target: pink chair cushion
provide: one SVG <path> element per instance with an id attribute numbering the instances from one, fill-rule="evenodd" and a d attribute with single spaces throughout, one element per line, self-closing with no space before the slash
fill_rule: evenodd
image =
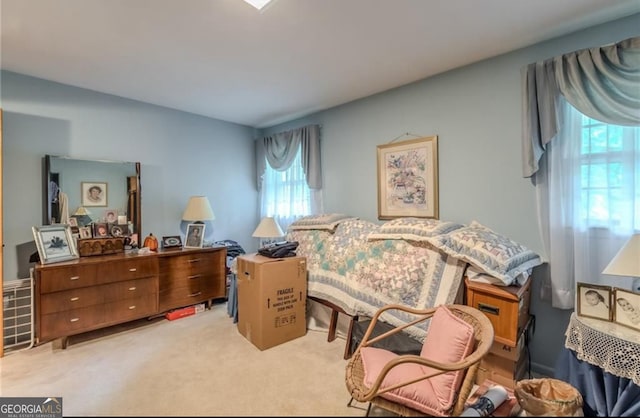
<path id="1" fill-rule="evenodd" d="M 472 352 L 474 344 L 474 331 L 472 326 L 454 315 L 444 306 L 439 306 L 433 316 L 421 352 L 421 356 L 439 362 L 456 362 L 463 359 Z M 446 373 L 408 385 L 386 393 L 380 396 L 431 415 L 447 415 L 454 403 L 464 375 L 464 370 Z M 361 350 L 361 354 L 365 375 L 364 381 L 367 386 L 371 387 L 385 365 L 391 360 L 397 357 L 395 353 L 382 349 L 370 347 L 365 347 Z M 380 388 L 386 388 L 398 383 L 426 374 L 433 373 L 435 369 L 414 364 L 403 364 L 393 368 L 387 375 L 382 383 Z"/>

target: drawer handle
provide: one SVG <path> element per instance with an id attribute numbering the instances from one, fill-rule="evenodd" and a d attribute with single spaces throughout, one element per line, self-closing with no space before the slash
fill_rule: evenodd
<path id="1" fill-rule="evenodd" d="M 70 322 L 75 322 L 79 321 L 79 318 L 74 318 L 70 319 Z"/>
<path id="2" fill-rule="evenodd" d="M 478 303 L 478 309 L 483 312 L 495 315 L 499 315 L 499 311 L 500 311 L 499 307 L 494 306 L 485 304 L 483 303 Z"/>
<path id="3" fill-rule="evenodd" d="M 190 263 L 197 262 L 199 262 L 202 260 L 199 258 L 195 259 L 191 259 L 187 261 Z"/>
<path id="4" fill-rule="evenodd" d="M 134 305 L 131 306 L 127 309 L 132 310 L 136 308 L 136 306 Z"/>
<path id="5" fill-rule="evenodd" d="M 201 291 L 188 295 L 190 297 L 195 297 L 200 295 L 203 293 Z"/>
<path id="6" fill-rule="evenodd" d="M 193 279 L 201 277 L 201 274 L 196 274 L 198 275 L 194 275 L 188 276 L 188 279 Z"/>
<path id="7" fill-rule="evenodd" d="M 79 299 L 79 297 L 74 297 L 70 298 L 70 301 L 78 301 Z"/>
<path id="8" fill-rule="evenodd" d="M 136 272 L 137 270 L 137 268 L 130 268 L 129 271 L 132 272 Z"/>
<path id="9" fill-rule="evenodd" d="M 79 276 L 74 276 L 70 277 L 70 280 L 77 280 L 81 277 Z"/>
<path id="10" fill-rule="evenodd" d="M 132 291 L 136 290 L 136 288 L 134 285 L 133 287 L 131 287 L 127 290 Z"/>

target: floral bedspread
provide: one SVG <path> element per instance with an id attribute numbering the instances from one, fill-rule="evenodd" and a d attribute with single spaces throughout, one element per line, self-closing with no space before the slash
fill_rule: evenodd
<path id="1" fill-rule="evenodd" d="M 346 219 L 333 230 L 290 230 L 286 238 L 290 241 L 298 241 L 297 254 L 307 257 L 308 279 L 308 295 L 329 301 L 342 308 L 350 315 L 372 316 L 380 308 L 388 304 L 400 304 L 417 308 L 427 308 L 454 302 L 460 286 L 466 263 L 439 251 L 425 242 L 409 241 L 401 239 L 385 239 L 368 241 L 367 237 L 378 230 L 379 226 L 367 221 L 356 219 Z M 409 322 L 413 317 L 396 312 L 381 318 L 387 322 L 397 325 Z M 408 330 L 417 337 L 424 337 L 426 323 L 419 327 L 413 327 Z"/>

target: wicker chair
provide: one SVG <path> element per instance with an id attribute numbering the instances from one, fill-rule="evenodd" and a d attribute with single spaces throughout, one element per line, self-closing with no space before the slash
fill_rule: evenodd
<path id="1" fill-rule="evenodd" d="M 469 306 L 452 304 L 446 306 L 455 316 L 472 325 L 475 342 L 474 347 L 469 355 L 455 363 L 439 363 L 422 356 L 412 355 L 401 355 L 386 363 L 370 388 L 364 383 L 365 372 L 361 354 L 362 347 L 367 347 L 402 330 L 431 318 L 435 314 L 436 308 L 420 310 L 398 305 L 387 305 L 376 312 L 360 344 L 346 366 L 346 386 L 352 397 L 348 404 L 350 407 L 354 399 L 360 402 L 370 402 L 366 413 L 368 417 L 372 404 L 402 416 L 425 416 L 425 412 L 417 410 L 406 405 L 398 403 L 381 396 L 383 394 L 425 379 L 429 379 L 450 371 L 463 370 L 462 382 L 456 391 L 454 401 L 450 409 L 443 415 L 456 416 L 461 414 L 473 386 L 481 359 L 487 354 L 494 339 L 494 329 L 489 319 L 481 311 Z M 434 372 L 382 389 L 381 386 L 389 371 L 398 365 L 412 363 L 436 369 Z M 416 319 L 402 326 L 397 327 L 377 337 L 370 339 L 374 326 L 384 312 L 393 309 L 401 310 L 415 315 Z"/>

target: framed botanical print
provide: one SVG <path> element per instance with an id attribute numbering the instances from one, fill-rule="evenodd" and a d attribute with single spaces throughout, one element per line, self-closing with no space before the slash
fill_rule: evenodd
<path id="1" fill-rule="evenodd" d="M 377 146 L 378 196 L 378 219 L 391 219 L 402 217 L 438 218 L 438 136 L 430 136 L 422 138 Z"/>
<path id="2" fill-rule="evenodd" d="M 577 315 L 587 317 L 610 321 L 612 320 L 612 311 L 611 307 L 612 289 L 610 286 L 596 285 L 588 283 L 577 282 Z"/>

